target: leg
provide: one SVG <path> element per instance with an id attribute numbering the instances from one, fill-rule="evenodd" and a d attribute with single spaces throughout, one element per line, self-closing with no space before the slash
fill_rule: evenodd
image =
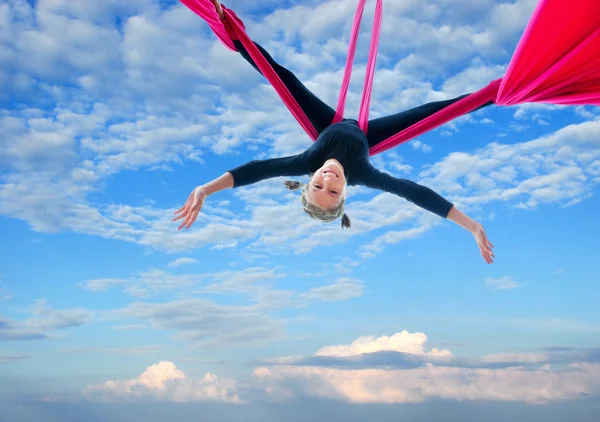
<path id="1" fill-rule="evenodd" d="M 465 97 L 470 94 L 468 94 L 452 99 L 443 101 L 428 103 L 396 114 L 371 120 L 368 124 L 367 136 L 370 148 L 401 131 L 422 120 Z M 493 104 L 492 101 L 472 111 L 472 112 Z"/>
<path id="2" fill-rule="evenodd" d="M 319 134 L 330 125 L 335 115 L 335 111 L 316 96 L 301 83 L 293 73 L 276 62 L 267 51 L 262 48 L 259 44 L 254 43 L 261 52 L 275 71 L 307 116 Z M 260 71 L 247 51 L 239 40 L 234 40 L 234 43 L 239 53 L 258 71 Z"/>

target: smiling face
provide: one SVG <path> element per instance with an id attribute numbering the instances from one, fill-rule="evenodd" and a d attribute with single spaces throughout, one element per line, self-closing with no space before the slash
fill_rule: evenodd
<path id="1" fill-rule="evenodd" d="M 346 180 L 343 169 L 340 164 L 333 160 L 329 160 L 319 169 L 314 173 L 306 190 L 306 193 L 310 202 L 326 210 L 332 210 L 339 206 L 346 193 Z"/>

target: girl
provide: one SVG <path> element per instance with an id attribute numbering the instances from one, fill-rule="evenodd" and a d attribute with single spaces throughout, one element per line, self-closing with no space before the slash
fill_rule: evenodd
<path id="1" fill-rule="evenodd" d="M 307 185 L 292 181 L 283 182 L 289 190 L 301 190 L 300 198 L 304 211 L 312 218 L 326 222 L 331 222 L 341 217 L 341 228 L 348 228 L 352 225 L 344 210 L 347 191 L 347 186 L 361 185 L 395 194 L 434 214 L 452 221 L 472 233 L 484 259 L 490 265 L 493 261 L 492 244 L 488 241 L 483 226 L 459 210 L 450 202 L 429 188 L 408 180 L 395 178 L 374 168 L 369 161 L 369 149 L 394 134 L 406 128 L 464 97 L 426 104 L 397 114 L 368 121 L 367 135 L 359 128 L 357 120 L 347 119 L 331 125 L 335 111 L 310 92 L 290 71 L 279 64 L 259 45 L 255 43 L 313 124 L 320 137 L 303 153 L 292 156 L 263 160 L 255 160 L 228 171 L 218 178 L 206 184 L 196 187 L 189 196 L 184 206 L 174 213 L 178 215 L 173 221 L 185 219 L 178 229 L 189 228 L 194 223 L 207 197 L 224 189 L 249 185 L 272 177 L 309 175 L 310 179 Z M 228 31 L 238 52 L 256 69 L 261 72 L 229 27 Z M 228 23 L 219 0 L 211 0 L 226 27 Z"/>

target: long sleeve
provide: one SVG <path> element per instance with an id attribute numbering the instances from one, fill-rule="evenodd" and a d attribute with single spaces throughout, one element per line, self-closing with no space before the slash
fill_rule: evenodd
<path id="1" fill-rule="evenodd" d="M 298 155 L 264 160 L 254 160 L 249 162 L 229 171 L 232 175 L 234 179 L 234 188 L 249 185 L 270 178 L 282 176 L 299 176 L 308 174 L 311 170 L 311 161 L 307 152 Z"/>
<path id="2" fill-rule="evenodd" d="M 418 206 L 443 218 L 447 218 L 449 212 L 453 204 L 431 189 L 427 187 L 405 179 L 396 178 L 386 173 L 380 171 L 370 166 L 370 170 L 363 175 L 361 183 L 370 188 L 377 189 L 400 196 Z"/>

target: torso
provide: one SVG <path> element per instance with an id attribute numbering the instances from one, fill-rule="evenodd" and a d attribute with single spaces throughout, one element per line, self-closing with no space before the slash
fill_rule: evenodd
<path id="1" fill-rule="evenodd" d="M 355 185 L 358 181 L 357 177 L 365 168 L 370 166 L 368 141 L 364 132 L 360 129 L 356 120 L 349 119 L 345 119 L 341 122 L 330 126 L 322 132 L 314 143 L 309 149 L 317 153 L 319 160 L 314 163 L 315 168 L 311 171 L 315 171 L 319 168 L 329 159 L 335 158 L 343 166 L 346 179 L 349 185 Z"/>

